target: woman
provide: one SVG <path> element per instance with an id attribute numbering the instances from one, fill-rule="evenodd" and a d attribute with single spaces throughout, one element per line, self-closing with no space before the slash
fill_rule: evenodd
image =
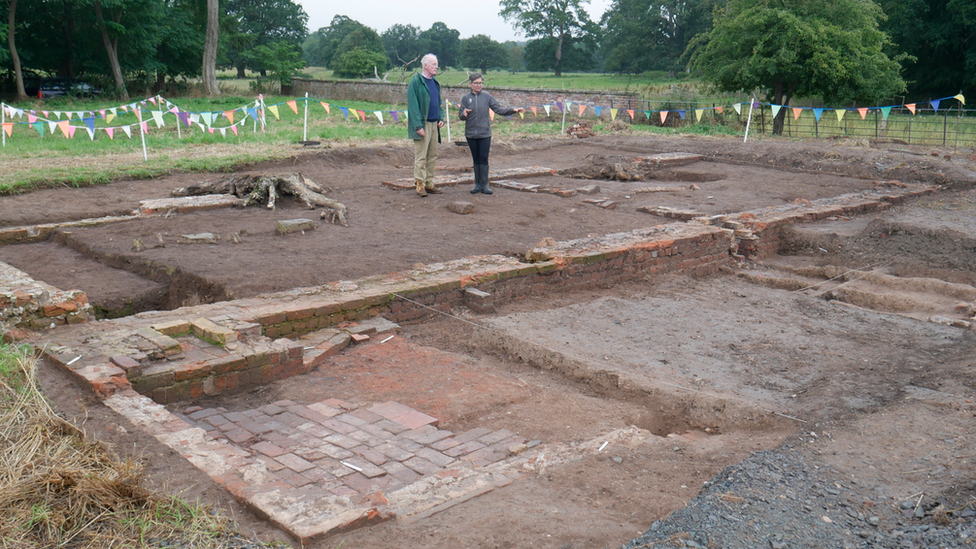
<path id="1" fill-rule="evenodd" d="M 488 93 L 483 91 L 483 75 L 475 73 L 469 76 L 469 85 L 471 89 L 471 93 L 465 95 L 461 101 L 459 118 L 465 122 L 465 136 L 473 158 L 475 181 L 475 187 L 471 190 L 471 194 L 481 193 L 492 194 L 488 186 L 488 161 L 491 139 L 491 133 L 489 109 L 500 115 L 510 115 L 516 113 L 524 112 L 524 108 L 504 108 Z"/>

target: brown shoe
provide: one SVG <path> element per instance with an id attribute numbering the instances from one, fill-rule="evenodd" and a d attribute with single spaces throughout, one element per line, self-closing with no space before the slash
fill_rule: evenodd
<path id="1" fill-rule="evenodd" d="M 416 192 L 420 197 L 426 197 L 427 193 L 423 182 L 419 180 L 417 180 L 415 184 Z"/>
<path id="2" fill-rule="evenodd" d="M 430 187 L 426 187 L 426 192 L 432 194 L 441 194 L 443 191 L 431 185 Z"/>

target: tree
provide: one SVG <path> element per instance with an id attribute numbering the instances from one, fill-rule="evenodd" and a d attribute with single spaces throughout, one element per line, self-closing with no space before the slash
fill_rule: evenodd
<path id="1" fill-rule="evenodd" d="M 435 22 L 429 29 L 420 33 L 419 38 L 422 43 L 426 44 L 427 51 L 421 53 L 426 53 L 430 52 L 437 54 L 440 67 L 457 67 L 459 63 L 460 47 L 461 42 L 459 31 L 449 28 L 444 22 Z"/>
<path id="2" fill-rule="evenodd" d="M 356 48 L 336 56 L 333 62 L 333 71 L 335 76 L 350 78 L 362 78 L 374 74 L 374 71 L 386 71 L 387 58 L 385 54 L 363 48 Z"/>
<path id="3" fill-rule="evenodd" d="M 219 34 L 219 0 L 206 0 L 207 8 L 207 17 L 206 34 L 202 68 L 202 78 L 205 94 L 210 97 L 214 97 L 221 94 L 216 78 L 216 64 Z"/>
<path id="4" fill-rule="evenodd" d="M 976 93 L 976 16 L 976 6 L 970 0 L 880 0 L 879 2 L 888 18 L 880 27 L 889 34 L 897 47 L 888 49 L 889 53 L 902 63 L 909 93 L 913 96 L 935 98 L 953 94 L 959 90 L 968 90 L 967 96 Z"/>
<path id="5" fill-rule="evenodd" d="M 9 51 L 15 74 L 17 92 L 16 101 L 23 101 L 27 99 L 19 56 L 16 47 L 15 40 L 16 18 L 16 11 L 18 0 L 10 0 L 8 11 L 8 19 L 7 30 Z"/>
<path id="6" fill-rule="evenodd" d="M 380 35 L 386 52 L 392 65 L 402 65 L 427 53 L 428 47 L 427 43 L 420 38 L 421 31 L 420 27 L 411 25 L 395 24 Z"/>
<path id="7" fill-rule="evenodd" d="M 826 102 L 842 104 L 879 101 L 903 91 L 906 85 L 899 74 L 900 66 L 882 51 L 890 39 L 877 27 L 884 15 L 878 5 L 868 0 L 835 0 L 827 3 L 806 0 L 732 0 L 715 12 L 713 29 L 692 42 L 691 64 L 701 71 L 704 79 L 723 91 L 760 90 L 775 104 L 786 106 L 795 96 L 819 96 Z M 774 133 L 781 135 L 786 108 L 774 120 Z"/>
<path id="8" fill-rule="evenodd" d="M 577 38 L 586 34 L 596 34 L 596 27 L 591 21 L 583 6 L 589 0 L 500 0 L 500 15 L 507 21 L 511 22 L 528 37 L 549 38 L 553 39 L 555 44 L 553 69 L 556 76 L 562 76 L 562 63 L 565 43 L 576 34 Z"/>
<path id="9" fill-rule="evenodd" d="M 103 15 L 100 0 L 94 0 L 94 9 L 103 44 L 108 56 L 112 77 L 118 94 L 122 100 L 127 101 L 129 96 L 122 73 L 118 58 L 118 35 L 111 37 L 108 30 L 109 25 L 117 32 L 124 29 L 120 23 L 125 7 L 122 2 L 108 6 L 115 9 L 111 20 L 106 21 Z"/>
<path id="10" fill-rule="evenodd" d="M 301 51 L 291 43 L 281 42 L 273 42 L 267 45 L 256 46 L 251 52 L 253 62 L 265 68 L 274 82 L 279 86 L 289 84 L 292 77 L 297 76 L 305 65 Z"/>
<path id="11" fill-rule="evenodd" d="M 265 77 L 268 69 L 254 61 L 257 57 L 250 51 L 257 46 L 268 46 L 274 42 L 290 43 L 299 48 L 307 35 L 306 25 L 308 17 L 303 8 L 291 0 L 227 0 L 225 4 L 226 15 L 230 21 L 225 43 L 228 49 L 227 53 L 231 62 L 237 69 L 239 79 L 244 77 L 246 68 L 258 71 Z"/>
<path id="12" fill-rule="evenodd" d="M 461 41 L 460 56 L 462 64 L 467 67 L 478 67 L 482 74 L 488 73 L 488 68 L 504 67 L 507 61 L 507 53 L 503 46 L 486 35 L 476 35 Z"/>
<path id="13" fill-rule="evenodd" d="M 601 48 L 606 70 L 616 72 L 638 73 L 648 70 L 676 70 L 683 52 L 696 34 L 709 30 L 711 26 L 711 10 L 714 0 L 616 0 L 604 14 L 601 23 L 603 29 Z"/>
<path id="14" fill-rule="evenodd" d="M 382 40 L 376 31 L 346 16 L 336 15 L 331 22 L 329 27 L 324 27 L 317 30 L 303 46 L 304 55 L 307 63 L 312 66 L 322 66 L 326 68 L 334 69 L 333 62 L 340 55 L 350 50 L 349 46 L 354 44 L 370 51 L 385 54 L 385 50 Z M 346 43 L 347 37 L 358 31 L 358 35 Z"/>
<path id="15" fill-rule="evenodd" d="M 524 47 L 513 41 L 507 41 L 501 45 L 507 50 L 507 69 L 512 72 L 520 72 L 525 70 L 526 66 L 524 56 Z"/>
<path id="16" fill-rule="evenodd" d="M 527 41 L 524 53 L 526 70 L 540 72 L 555 70 L 556 66 L 555 52 L 560 46 L 557 40 L 549 37 Z M 567 37 L 562 44 L 562 59 L 558 62 L 562 70 L 571 71 L 589 70 L 594 67 L 593 54 L 590 43 L 578 43 L 573 37 Z"/>

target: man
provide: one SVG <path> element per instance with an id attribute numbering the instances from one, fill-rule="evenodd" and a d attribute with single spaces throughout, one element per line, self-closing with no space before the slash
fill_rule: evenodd
<path id="1" fill-rule="evenodd" d="M 410 82 L 407 89 L 408 123 L 408 137 L 414 140 L 415 152 L 414 174 L 417 194 L 421 197 L 426 197 L 428 193 L 441 194 L 441 190 L 436 188 L 433 183 L 434 172 L 440 138 L 440 129 L 444 124 L 444 114 L 441 105 L 440 85 L 435 79 L 438 69 L 438 61 L 435 55 L 429 53 L 422 58 L 422 72 L 414 77 Z"/>

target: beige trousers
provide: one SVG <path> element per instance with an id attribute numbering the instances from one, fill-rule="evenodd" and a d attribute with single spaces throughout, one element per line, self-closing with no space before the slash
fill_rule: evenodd
<path id="1" fill-rule="evenodd" d="M 435 168 L 435 164 L 438 154 L 438 128 L 436 120 L 435 122 L 426 121 L 424 128 L 425 135 L 419 139 L 414 139 L 415 149 L 415 155 L 414 176 L 415 180 L 422 181 L 427 189 L 433 187 L 433 180 Z"/>

